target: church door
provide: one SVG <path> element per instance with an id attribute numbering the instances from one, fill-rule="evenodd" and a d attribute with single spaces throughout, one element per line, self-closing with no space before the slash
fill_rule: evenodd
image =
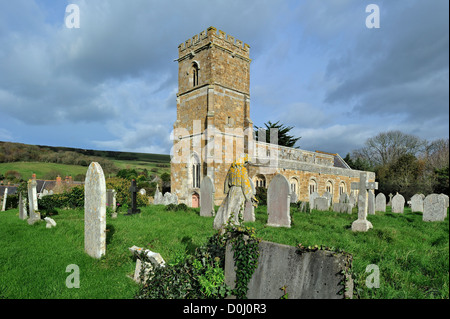
<path id="1" fill-rule="evenodd" d="M 198 208 L 199 206 L 199 195 L 197 193 L 193 193 L 195 194 L 192 194 L 192 207 L 194 208 Z"/>

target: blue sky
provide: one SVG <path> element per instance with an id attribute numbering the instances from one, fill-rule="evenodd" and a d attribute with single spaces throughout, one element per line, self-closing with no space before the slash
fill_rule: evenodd
<path id="1" fill-rule="evenodd" d="M 342 155 L 361 147 L 368 138 L 389 130 L 399 130 L 431 141 L 449 136 L 449 3 L 445 0 L 409 0 L 385 1 L 371 0 L 295 1 L 253 0 L 201 1 L 97 0 L 93 1 L 27 0 L 10 1 L 0 0 L 0 141 L 91 149 L 144 152 L 169 154 L 171 146 L 170 133 L 176 118 L 177 64 L 178 45 L 211 25 L 251 45 L 251 118 L 258 127 L 269 121 L 277 121 L 294 127 L 293 134 L 302 137 L 298 143 L 301 149 L 337 152 Z M 80 7 L 80 28 L 67 28 L 64 23 L 66 6 L 73 3 Z M 373 3 L 380 7 L 380 28 L 367 29 L 365 7 Z"/>

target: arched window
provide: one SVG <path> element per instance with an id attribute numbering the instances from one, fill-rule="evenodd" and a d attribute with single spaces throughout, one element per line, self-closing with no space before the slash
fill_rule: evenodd
<path id="1" fill-rule="evenodd" d="M 313 179 L 312 178 L 309 182 L 309 193 L 310 195 L 315 192 L 317 192 L 318 188 L 317 190 L 317 182 Z"/>
<path id="2" fill-rule="evenodd" d="M 200 186 L 200 165 L 201 167 L 200 161 L 197 155 L 195 154 L 194 153 L 191 157 L 191 174 L 192 184 L 191 184 L 193 188 L 199 188 Z"/>
<path id="3" fill-rule="evenodd" d="M 346 193 L 346 187 L 345 182 L 341 181 L 339 185 L 339 195 L 343 195 L 341 194 Z"/>
<path id="4" fill-rule="evenodd" d="M 298 195 L 299 186 L 298 179 L 294 177 L 290 179 L 291 193 L 294 193 Z"/>
<path id="5" fill-rule="evenodd" d="M 197 63 L 195 61 L 192 65 L 192 79 L 193 87 L 197 86 L 198 85 L 199 73 L 199 67 Z"/>
<path id="6" fill-rule="evenodd" d="M 330 180 L 326 182 L 326 191 L 330 193 L 331 194 L 333 194 L 333 184 Z"/>
<path id="7" fill-rule="evenodd" d="M 253 179 L 253 181 L 257 188 L 258 187 L 266 187 L 266 179 L 264 175 L 260 174 L 257 174 Z"/>

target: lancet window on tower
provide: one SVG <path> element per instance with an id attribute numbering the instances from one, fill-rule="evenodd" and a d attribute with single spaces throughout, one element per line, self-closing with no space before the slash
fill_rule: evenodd
<path id="1" fill-rule="evenodd" d="M 195 61 L 192 65 L 192 82 L 194 87 L 198 85 L 199 72 L 199 68 L 197 63 Z"/>

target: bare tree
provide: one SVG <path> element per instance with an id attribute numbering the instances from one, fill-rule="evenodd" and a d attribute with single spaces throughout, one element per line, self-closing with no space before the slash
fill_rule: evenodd
<path id="1" fill-rule="evenodd" d="M 428 167 L 435 169 L 441 169 L 449 166 L 449 138 L 445 139 L 439 139 L 432 142 L 427 145 L 423 158 L 426 162 Z"/>
<path id="2" fill-rule="evenodd" d="M 407 134 L 397 130 L 380 133 L 374 137 L 368 139 L 365 143 L 365 147 L 357 150 L 353 151 L 353 156 L 357 158 L 361 158 L 369 162 L 374 167 L 387 165 L 392 163 L 398 159 L 403 155 L 410 154 L 417 156 L 425 151 L 427 143 L 427 141 L 413 135 Z"/>

